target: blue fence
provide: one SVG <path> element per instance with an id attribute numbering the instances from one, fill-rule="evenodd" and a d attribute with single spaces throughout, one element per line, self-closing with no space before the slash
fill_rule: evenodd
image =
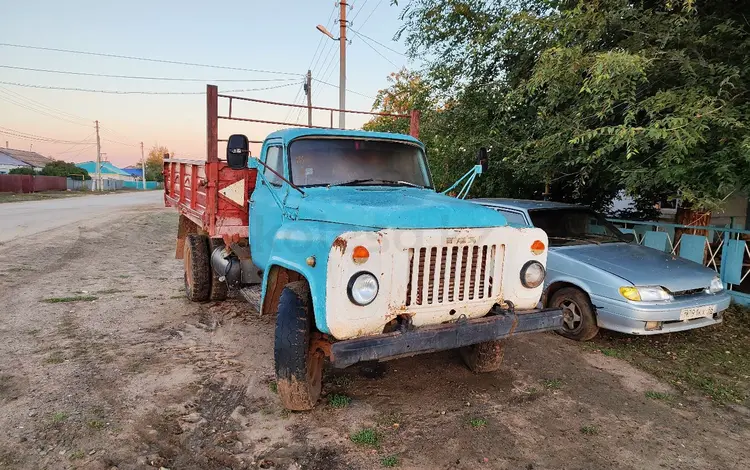
<path id="1" fill-rule="evenodd" d="M 143 181 L 124 181 L 124 188 L 135 189 L 143 189 Z M 146 189 L 148 190 L 161 189 L 163 184 L 159 182 L 153 181 L 146 181 Z"/>
<path id="2" fill-rule="evenodd" d="M 743 285 L 750 275 L 750 248 L 746 240 L 750 240 L 750 230 L 713 226 L 692 226 L 676 224 L 609 219 L 613 223 L 624 233 L 633 233 L 637 243 L 672 254 L 704 265 L 716 271 L 735 301 L 744 305 L 750 305 L 750 281 Z M 682 229 L 681 233 L 676 234 L 676 229 Z"/>

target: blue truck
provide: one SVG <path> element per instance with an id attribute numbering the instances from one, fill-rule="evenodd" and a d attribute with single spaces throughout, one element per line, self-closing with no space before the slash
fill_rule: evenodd
<path id="1" fill-rule="evenodd" d="M 502 213 L 435 191 L 422 142 L 409 135 L 333 129 L 285 129 L 266 136 L 257 159 L 250 155 L 248 137 L 237 134 L 228 137 L 225 161 L 210 153 L 207 163 L 165 159 L 165 203 L 180 210 L 176 257 L 184 259 L 186 295 L 193 301 L 220 301 L 233 289 L 243 293 L 249 285 L 260 284 L 260 315 L 276 314 L 274 357 L 278 395 L 287 410 L 313 409 L 321 393 L 324 362 L 340 368 L 367 361 L 378 361 L 456 348 L 472 372 L 496 371 L 502 363 L 505 338 L 516 334 L 554 330 L 563 326 L 561 309 L 539 309 L 544 281 L 548 239 L 538 227 L 509 227 Z M 470 182 L 487 163 L 486 151 L 481 151 L 479 164 L 466 175 Z"/>

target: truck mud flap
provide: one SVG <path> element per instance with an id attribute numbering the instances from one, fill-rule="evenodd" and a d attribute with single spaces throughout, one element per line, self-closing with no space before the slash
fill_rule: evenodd
<path id="1" fill-rule="evenodd" d="M 558 309 L 544 309 L 525 313 L 519 312 L 515 314 L 502 314 L 468 320 L 463 319 L 450 323 L 336 342 L 331 346 L 331 361 L 334 367 L 344 368 L 360 362 L 398 358 L 456 348 L 504 338 L 519 334 L 555 330 L 562 327 L 562 311 Z"/>

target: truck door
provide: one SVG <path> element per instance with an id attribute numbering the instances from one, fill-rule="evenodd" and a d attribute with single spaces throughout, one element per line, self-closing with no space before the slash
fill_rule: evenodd
<path id="1" fill-rule="evenodd" d="M 249 230 L 250 244 L 253 261 L 258 267 L 266 270 L 272 250 L 272 244 L 276 233 L 283 222 L 283 212 L 276 199 L 283 203 L 289 190 L 288 185 L 266 168 L 260 165 L 258 171 L 262 173 L 269 185 L 264 183 L 259 174 L 255 190 L 252 194 L 250 202 L 250 225 Z M 286 169 L 283 146 L 281 141 L 266 141 L 260 155 L 261 161 L 284 177 L 290 178 Z"/>

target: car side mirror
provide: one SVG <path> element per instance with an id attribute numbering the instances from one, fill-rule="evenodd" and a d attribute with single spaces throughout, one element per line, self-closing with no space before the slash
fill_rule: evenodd
<path id="1" fill-rule="evenodd" d="M 227 145 L 227 153 L 226 158 L 228 166 L 232 169 L 237 170 L 247 168 L 249 153 L 249 140 L 245 135 L 235 134 L 229 137 Z"/>
<path id="2" fill-rule="evenodd" d="M 489 160 L 488 157 L 488 151 L 486 147 L 481 147 L 478 152 L 477 159 L 477 165 L 480 165 L 482 169 L 482 172 L 486 172 L 488 169 Z"/>
<path id="3" fill-rule="evenodd" d="M 635 242 L 635 235 L 632 233 L 624 233 L 623 236 L 624 241 L 628 242 L 626 243 L 631 243 Z"/>

